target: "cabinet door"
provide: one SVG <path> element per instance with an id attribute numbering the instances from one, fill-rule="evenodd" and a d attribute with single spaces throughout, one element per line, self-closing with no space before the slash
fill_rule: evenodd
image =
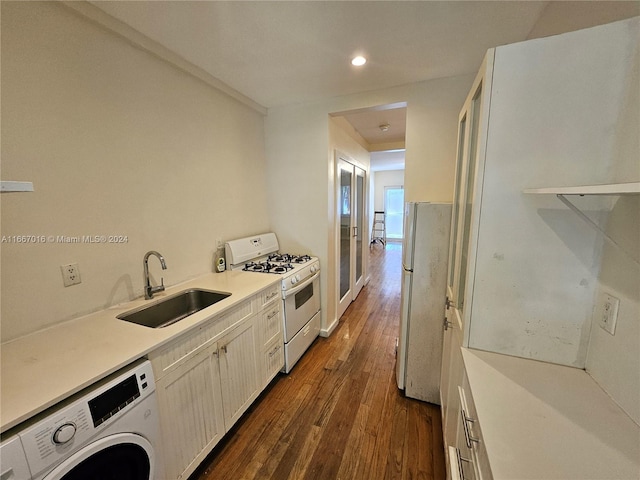
<path id="1" fill-rule="evenodd" d="M 219 360 L 225 424 L 227 431 L 238 420 L 257 396 L 259 392 L 259 387 L 256 348 L 257 342 L 255 321 L 251 320 L 237 327 L 227 335 L 219 341 Z"/>
<path id="2" fill-rule="evenodd" d="M 448 313 L 450 321 L 450 325 L 445 333 L 445 349 L 448 355 L 443 357 L 443 378 L 446 369 L 446 380 L 441 378 L 441 389 L 444 445 L 445 449 L 445 455 L 448 456 L 450 451 L 448 447 L 457 447 L 457 435 L 460 405 L 459 403 L 458 386 L 461 386 L 463 375 L 463 361 L 461 352 L 462 340 L 462 332 L 460 326 L 460 321 L 456 317 L 457 311 L 449 308 Z M 452 472 L 448 469 L 446 478 L 451 479 Z M 458 459 L 449 459 L 457 461 Z"/>
<path id="3" fill-rule="evenodd" d="M 469 267 L 475 251 L 474 239 L 476 234 L 479 215 L 478 199 L 481 193 L 481 186 L 484 170 L 484 159 L 489 110 L 489 96 L 486 90 L 490 84 L 493 65 L 493 49 L 488 53 L 459 116 L 458 146 L 452 214 L 448 280 L 448 295 L 451 305 L 459 310 L 464 325 L 465 321 L 464 310 L 468 277 L 470 276 Z"/>
<path id="4" fill-rule="evenodd" d="M 217 355 L 217 345 L 215 344 L 193 357 L 181 367 L 174 370 L 156 382 L 156 391 L 159 404 L 161 424 L 163 436 L 164 456 L 166 469 L 164 479 L 179 479 L 188 477 L 222 437 L 225 432 L 222 408 L 223 403 L 220 388 L 220 380 Z"/>

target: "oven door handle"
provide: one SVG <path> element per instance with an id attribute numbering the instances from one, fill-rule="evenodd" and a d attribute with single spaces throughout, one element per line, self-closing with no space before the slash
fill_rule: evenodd
<path id="1" fill-rule="evenodd" d="M 320 273 L 319 271 L 307 279 L 290 290 L 285 290 L 283 293 L 283 298 L 285 299 L 290 296 L 296 293 L 304 288 L 314 281 L 315 279 L 319 277 Z"/>

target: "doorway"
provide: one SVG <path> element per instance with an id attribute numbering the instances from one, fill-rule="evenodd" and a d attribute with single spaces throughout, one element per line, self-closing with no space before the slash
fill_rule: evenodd
<path id="1" fill-rule="evenodd" d="M 406 126 L 406 102 L 330 113 L 330 145 L 332 149 L 332 157 L 331 214 L 332 231 L 329 250 L 336 270 L 330 273 L 328 301 L 335 310 L 328 309 L 332 329 L 368 280 L 370 244 L 374 210 L 384 210 L 383 188 L 375 190 L 374 170 L 394 170 L 396 178 L 392 185 L 401 187 L 404 183 L 404 141 Z M 385 157 L 382 165 L 378 163 L 374 169 L 375 156 L 382 153 Z M 397 240 L 401 240 L 400 232 Z"/>

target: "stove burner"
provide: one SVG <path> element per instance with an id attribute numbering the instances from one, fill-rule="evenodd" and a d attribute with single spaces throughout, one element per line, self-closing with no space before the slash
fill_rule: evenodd
<path id="1" fill-rule="evenodd" d="M 289 263 L 290 261 L 290 255 L 286 254 L 272 254 L 268 256 L 268 261 L 276 262 Z"/>
<path id="2" fill-rule="evenodd" d="M 308 255 L 295 255 L 291 257 L 291 262 L 296 263 L 304 263 L 311 260 L 311 257 Z"/>
<path id="3" fill-rule="evenodd" d="M 253 262 L 246 263 L 243 270 L 246 271 L 282 274 L 294 268 L 290 263 L 286 264 L 274 264 L 267 261 L 257 263 Z"/>
<path id="4" fill-rule="evenodd" d="M 280 254 L 273 254 L 268 257 L 268 261 L 282 263 L 295 263 L 299 264 L 307 262 L 311 260 L 311 256 L 307 255 Z"/>
<path id="5" fill-rule="evenodd" d="M 244 271 L 267 272 L 273 265 L 267 262 L 260 262 L 258 263 L 254 262 L 250 262 L 246 264 L 245 263 Z"/>
<path id="6" fill-rule="evenodd" d="M 284 273 L 294 268 L 293 265 L 289 264 L 284 264 L 282 265 L 278 265 L 273 267 L 271 271 L 275 273 Z"/>

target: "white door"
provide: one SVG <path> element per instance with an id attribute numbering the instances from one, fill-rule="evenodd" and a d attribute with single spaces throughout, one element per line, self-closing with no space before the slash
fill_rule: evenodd
<path id="1" fill-rule="evenodd" d="M 365 230 L 366 221 L 365 208 L 365 171 L 361 168 L 348 161 L 345 157 L 336 153 L 336 214 L 338 234 L 338 246 L 337 250 L 338 264 L 337 272 L 338 298 L 337 318 L 340 318 L 349 305 L 357 296 L 364 284 L 365 272 L 365 246 L 367 238 Z"/>
<path id="2" fill-rule="evenodd" d="M 364 274 L 365 270 L 364 259 L 364 250 L 363 246 L 367 243 L 367 234 L 365 226 L 365 171 L 354 165 L 355 175 L 355 200 L 356 208 L 354 213 L 355 219 L 355 229 L 352 242 L 352 248 L 354 251 L 354 264 L 352 270 L 354 274 L 352 281 L 354 286 L 353 291 L 353 299 L 355 299 L 361 290 L 364 284 Z"/>

